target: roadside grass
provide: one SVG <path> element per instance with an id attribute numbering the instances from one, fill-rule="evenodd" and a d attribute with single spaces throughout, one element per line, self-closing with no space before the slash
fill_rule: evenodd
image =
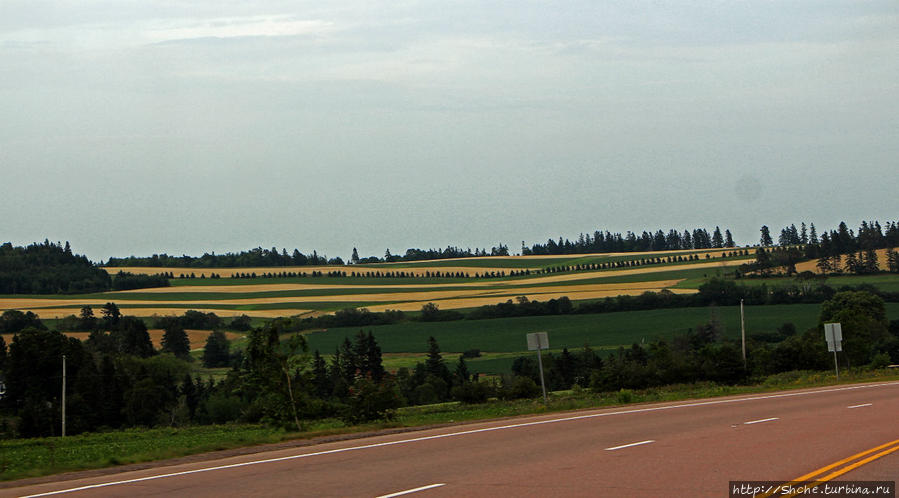
<path id="1" fill-rule="evenodd" d="M 134 429 L 100 433 L 89 433 L 66 437 L 7 440 L 0 441 L 0 480 L 11 480 L 69 471 L 107 467 L 117 465 L 177 457 L 191 454 L 281 441 L 288 437 L 288 432 L 264 426 L 243 425 L 203 426 L 180 428 Z"/>
<path id="2" fill-rule="evenodd" d="M 711 383 L 681 384 L 647 389 L 597 393 L 581 388 L 550 393 L 547 405 L 539 399 L 506 401 L 492 400 L 485 403 L 471 405 L 455 402 L 400 408 L 390 420 L 349 427 L 334 418 L 307 422 L 306 431 L 301 433 L 257 425 L 239 424 L 175 428 L 137 429 L 100 433 L 89 433 L 63 438 L 39 438 L 0 441 L 0 482 L 70 471 L 92 469 L 172 458 L 213 451 L 293 440 L 375 431 L 394 428 L 408 428 L 575 410 L 655 402 L 667 402 L 837 385 L 834 373 L 798 371 L 778 374 L 748 385 L 727 386 Z M 841 372 L 840 384 L 899 380 L 899 372 L 895 369 L 870 370 L 852 369 Z"/>

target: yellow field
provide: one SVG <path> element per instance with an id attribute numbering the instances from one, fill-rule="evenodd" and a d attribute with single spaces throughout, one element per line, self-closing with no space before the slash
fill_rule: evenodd
<path id="1" fill-rule="evenodd" d="M 694 263 L 553 274 L 534 275 L 528 278 L 477 280 L 449 283 L 411 283 L 395 284 L 378 282 L 370 285 L 329 283 L 288 283 L 215 285 L 215 279 L 202 286 L 178 286 L 115 292 L 99 297 L 51 299 L 43 297 L 0 298 L 0 310 L 14 309 L 32 311 L 42 318 L 59 318 L 78 313 L 81 306 L 91 305 L 99 316 L 99 308 L 109 301 L 114 301 L 123 313 L 136 316 L 157 316 L 180 315 L 189 309 L 230 317 L 245 314 L 252 317 L 270 317 L 320 314 L 322 309 L 333 311 L 342 307 L 341 303 L 362 303 L 373 312 L 386 309 L 416 311 L 425 303 L 433 302 L 443 309 L 467 308 L 500 303 L 519 296 L 542 301 L 566 296 L 573 300 L 593 299 L 621 295 L 636 295 L 649 291 L 657 292 L 666 289 L 683 294 L 696 291 L 674 288 L 681 280 L 653 280 L 652 273 L 702 269 L 725 269 L 745 261 L 730 259 Z M 206 274 L 214 272 L 224 276 L 239 272 L 296 271 L 387 271 L 384 264 L 378 268 L 332 267 L 256 268 L 205 269 Z M 596 283 L 596 279 L 612 278 L 633 275 L 647 275 L 645 281 L 625 283 Z M 171 271 L 176 275 L 187 270 L 167 268 L 120 268 L 135 273 L 154 273 Z M 257 293 L 318 291 L 318 295 L 252 296 Z M 419 274 L 434 270 L 444 272 L 457 270 L 449 267 L 420 267 L 413 270 Z M 509 269 L 465 267 L 466 272 L 505 271 L 508 275 Z M 724 250 L 701 250 L 696 253 L 719 256 Z M 165 294 L 179 294 L 178 299 L 165 299 Z M 667 253 L 643 253 L 655 257 L 663 256 Z M 146 299 L 152 293 L 163 299 Z M 241 293 L 233 299 L 226 296 Z M 593 280 L 585 284 L 578 283 L 585 280 Z M 196 293 L 196 298 L 184 297 Z M 363 290 L 376 292 L 353 292 Z M 530 256 L 537 259 L 543 256 Z"/>

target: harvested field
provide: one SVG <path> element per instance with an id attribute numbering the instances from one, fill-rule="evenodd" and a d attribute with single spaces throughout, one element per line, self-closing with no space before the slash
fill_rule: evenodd
<path id="1" fill-rule="evenodd" d="M 696 269 L 720 268 L 738 266 L 746 261 L 734 260 L 720 261 L 678 265 L 640 267 L 636 268 L 614 270 L 586 271 L 553 275 L 535 276 L 510 280 L 477 281 L 462 283 L 440 283 L 366 285 L 352 284 L 345 285 L 325 284 L 266 284 L 182 286 L 121 291 L 116 293 L 125 295 L 133 293 L 242 293 L 342 289 L 366 289 L 379 288 L 389 290 L 413 289 L 433 287 L 446 288 L 462 288 L 516 286 L 616 277 L 621 276 Z M 0 308 L 2 308 L 2 300 L 0 300 Z"/>
<path id="2" fill-rule="evenodd" d="M 642 291 L 666 288 L 676 285 L 680 280 L 657 281 L 613 284 L 592 284 L 557 287 L 531 287 L 501 288 L 421 292 L 393 292 L 362 294 L 350 294 L 306 296 L 269 297 L 230 299 L 196 300 L 197 305 L 206 308 L 221 306 L 260 305 L 298 303 L 356 302 L 411 301 L 442 300 L 452 298 L 523 295 L 551 292 L 613 292 L 630 293 L 637 290 Z M 65 300 L 57 299 L 28 299 L 8 299 L 0 300 L 0 309 L 13 309 L 39 311 L 46 311 L 47 307 L 56 310 L 64 306 L 80 306 L 84 305 L 99 306 L 105 304 L 106 300 L 76 299 Z M 181 304 L 193 304 L 182 301 L 168 301 L 128 300 L 115 302 L 121 309 L 140 310 L 143 314 L 147 308 L 138 308 L 133 305 L 154 305 L 159 306 Z M 69 308 L 68 314 L 73 314 L 79 311 L 75 308 Z"/>

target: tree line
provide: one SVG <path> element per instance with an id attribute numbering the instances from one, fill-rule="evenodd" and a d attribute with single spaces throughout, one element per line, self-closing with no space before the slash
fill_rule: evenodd
<path id="1" fill-rule="evenodd" d="M 899 254 L 895 249 L 899 244 L 899 222 L 886 222 L 883 226 L 877 221 L 863 221 L 856 232 L 848 228 L 845 222 L 841 222 L 836 229 L 824 232 L 819 236 L 813 222 L 808 228 L 804 222 L 798 230 L 795 224 L 783 228 L 775 245 L 767 226 L 761 226 L 760 246 L 756 251 L 755 261 L 742 269 L 744 273 L 758 273 L 765 277 L 781 267 L 789 275 L 796 273 L 796 263 L 817 259 L 816 268 L 822 275 L 848 273 L 860 275 L 881 272 L 877 249 L 886 249 L 887 272 L 899 272 Z"/>
<path id="2" fill-rule="evenodd" d="M 666 232 L 660 229 L 653 233 L 644 230 L 640 235 L 628 230 L 625 235 L 597 230 L 592 234 L 581 233 L 575 242 L 559 237 L 558 241 L 550 239 L 544 244 L 535 244 L 528 248 L 523 241 L 521 255 L 557 255 L 620 252 L 634 252 L 722 248 L 731 248 L 736 246 L 731 232 L 728 228 L 723 233 L 717 225 L 711 235 L 706 228 L 680 231 L 671 229 Z"/>

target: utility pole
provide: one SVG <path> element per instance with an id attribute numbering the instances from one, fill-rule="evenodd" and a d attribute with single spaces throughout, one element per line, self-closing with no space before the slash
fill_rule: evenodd
<path id="1" fill-rule="evenodd" d="M 62 404 L 62 422 L 61 433 L 62 437 L 66 437 L 66 357 L 64 354 L 62 357 Z"/>
<path id="2" fill-rule="evenodd" d="M 744 301 L 741 297 L 740 305 L 741 319 L 741 326 L 742 348 L 742 354 L 744 365 L 744 371 L 747 367 L 746 346 L 745 330 L 744 309 Z"/>

